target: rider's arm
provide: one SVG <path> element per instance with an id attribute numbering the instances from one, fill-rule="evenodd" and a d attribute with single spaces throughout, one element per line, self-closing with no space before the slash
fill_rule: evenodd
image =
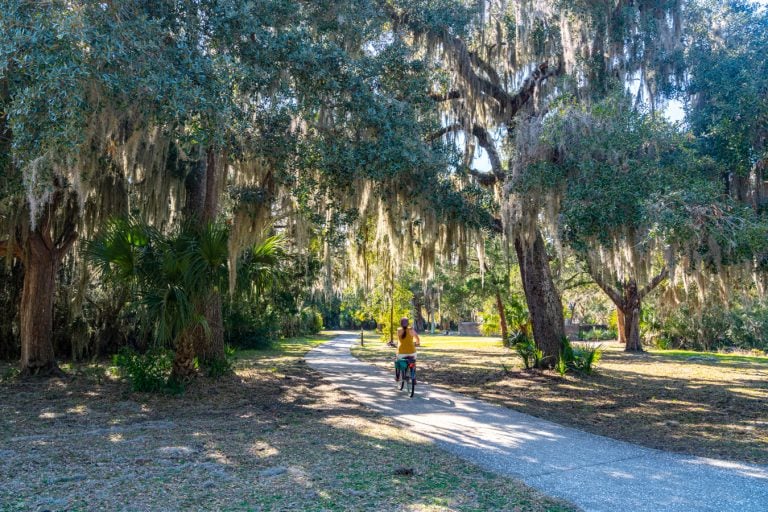
<path id="1" fill-rule="evenodd" d="M 418 334 L 415 329 L 412 329 L 413 333 L 414 342 L 415 346 L 420 346 L 420 338 Z"/>

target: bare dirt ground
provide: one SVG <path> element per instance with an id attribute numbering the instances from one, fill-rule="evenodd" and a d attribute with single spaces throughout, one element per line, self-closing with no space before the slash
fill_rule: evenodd
<path id="1" fill-rule="evenodd" d="M 596 374 L 588 376 L 569 373 L 563 378 L 553 372 L 524 371 L 514 351 L 504 348 L 500 341 L 486 338 L 423 336 L 418 360 L 418 379 L 503 405 L 539 417 L 594 433 L 659 449 L 708 457 L 768 464 L 768 358 L 732 355 L 667 352 L 625 353 L 622 346 L 615 342 L 603 343 L 605 351 Z M 372 341 L 363 348 L 354 347 L 353 354 L 388 369 L 392 349 L 377 341 Z"/>
<path id="2" fill-rule="evenodd" d="M 237 363 L 236 374 L 215 382 L 201 377 L 180 397 L 131 393 L 128 383 L 111 375 L 103 365 L 73 368 L 71 379 L 44 381 L 7 381 L 0 384 L 0 510 L 383 510 L 393 508 L 418 511 L 467 510 L 547 511 L 572 510 L 567 504 L 551 500 L 515 481 L 487 473 L 444 452 L 349 399 L 342 391 L 325 384 L 303 361 L 305 351 L 323 339 L 319 337 L 287 344 L 274 351 L 243 354 Z"/>

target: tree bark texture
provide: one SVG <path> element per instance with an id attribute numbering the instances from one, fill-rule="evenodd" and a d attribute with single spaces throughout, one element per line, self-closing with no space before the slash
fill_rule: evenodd
<path id="1" fill-rule="evenodd" d="M 551 368 L 557 363 L 563 339 L 565 335 L 563 310 L 559 293 L 553 281 L 548 257 L 541 232 L 537 229 L 535 239 L 531 242 L 527 242 L 520 237 L 516 237 L 514 242 L 519 264 L 522 281 L 531 320 L 535 342 L 544 355 L 543 366 Z"/>
<path id="2" fill-rule="evenodd" d="M 631 321 L 626 321 L 625 333 L 626 339 L 626 344 L 625 351 L 630 352 L 643 352 L 640 334 L 640 307 L 634 308 L 631 313 Z"/>
<path id="3" fill-rule="evenodd" d="M 180 383 L 187 383 L 196 373 L 194 362 L 195 354 L 193 337 L 191 331 L 184 331 L 176 342 L 176 347 L 174 359 L 172 366 L 171 379 Z"/>
<path id="4" fill-rule="evenodd" d="M 412 304 L 414 309 L 414 329 L 418 332 L 424 332 L 426 323 L 422 311 L 422 305 L 424 297 L 421 293 L 414 293 L 412 300 Z"/>
<path id="5" fill-rule="evenodd" d="M 635 280 L 629 280 L 625 285 L 623 291 L 623 300 L 621 305 L 621 309 L 624 315 L 624 321 L 625 351 L 632 352 L 642 352 L 643 350 L 639 330 L 639 323 L 641 308 L 641 299 Z"/>
<path id="6" fill-rule="evenodd" d="M 206 152 L 205 157 L 195 164 L 185 180 L 185 187 L 187 196 L 185 205 L 186 217 L 189 222 L 198 223 L 202 225 L 215 221 L 218 207 L 218 182 L 219 176 L 216 152 L 210 147 Z M 225 359 L 222 303 L 220 293 L 216 290 L 211 290 L 208 296 L 204 298 L 196 307 L 197 311 L 205 317 L 209 327 L 208 332 L 201 328 L 194 329 L 190 335 L 194 352 L 202 363 Z"/>
<path id="7" fill-rule="evenodd" d="M 40 233 L 37 229 L 27 239 L 25 250 L 24 264 L 25 270 L 21 304 L 20 324 L 21 344 L 21 371 L 23 375 L 34 375 L 47 376 L 61 373 L 55 359 L 53 341 L 53 311 L 55 292 L 55 280 L 58 263 L 55 251 L 45 243 Z"/>
<path id="8" fill-rule="evenodd" d="M 637 282 L 633 279 L 628 279 L 619 287 L 614 287 L 603 279 L 602 275 L 596 272 L 594 268 L 589 268 L 590 274 L 598 285 L 609 297 L 614 303 L 617 308 L 617 315 L 619 335 L 619 340 L 626 343 L 625 352 L 643 352 L 642 341 L 640 335 L 640 318 L 642 310 L 642 301 L 646 295 L 652 291 L 668 277 L 669 271 L 665 268 L 642 288 L 638 288 Z"/>
<path id="9" fill-rule="evenodd" d="M 74 221 L 77 206 L 74 197 L 69 197 L 67 203 L 63 207 L 65 218 L 61 225 L 60 233 L 54 238 L 52 223 L 52 218 L 65 197 L 65 192 L 59 188 L 53 195 L 51 202 L 46 205 L 36 227 L 24 239 L 18 238 L 19 256 L 24 267 L 24 277 L 20 310 L 20 324 L 21 354 L 20 367 L 22 375 L 53 376 L 63 375 L 56 362 L 53 341 L 53 309 L 56 291 L 55 287 L 57 270 L 60 263 L 77 237 Z"/>
<path id="10" fill-rule="evenodd" d="M 625 344 L 627 339 L 625 329 L 625 316 L 622 310 L 618 306 L 616 307 L 617 319 L 617 329 L 618 339 L 620 343 Z"/>
<path id="11" fill-rule="evenodd" d="M 194 345 L 194 351 L 200 361 L 206 363 L 215 360 L 223 360 L 225 357 L 223 327 L 222 300 L 219 291 L 213 291 L 207 298 L 202 308 L 202 312 L 206 319 L 209 329 L 209 334 L 206 333 L 202 326 L 198 326 L 194 331 L 193 341 Z"/>

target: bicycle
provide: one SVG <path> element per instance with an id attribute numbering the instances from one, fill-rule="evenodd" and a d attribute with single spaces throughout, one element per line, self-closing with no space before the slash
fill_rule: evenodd
<path id="1" fill-rule="evenodd" d="M 412 356 L 402 358 L 397 358 L 395 361 L 395 377 L 399 384 L 399 388 L 401 391 L 405 387 L 409 397 L 413 397 L 416 383 L 416 372 L 415 370 L 416 358 Z"/>

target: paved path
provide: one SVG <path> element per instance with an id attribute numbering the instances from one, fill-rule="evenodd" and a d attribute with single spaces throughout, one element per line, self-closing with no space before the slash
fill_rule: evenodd
<path id="1" fill-rule="evenodd" d="M 433 440 L 442 448 L 493 472 L 517 478 L 549 495 L 566 499 L 587 511 L 656 512 L 665 511 L 768 512 L 768 467 L 750 465 L 662 452 L 564 427 L 498 406 L 425 384 L 417 384 L 416 395 L 413 399 L 396 390 L 393 375 L 350 356 L 349 346 L 360 339 L 355 335 L 343 335 L 309 352 L 306 359 L 312 367 L 325 373 L 327 379 L 337 383 L 364 403 Z"/>

